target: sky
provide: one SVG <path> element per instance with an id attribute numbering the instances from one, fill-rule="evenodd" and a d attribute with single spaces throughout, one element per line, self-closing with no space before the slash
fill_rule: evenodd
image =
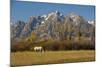
<path id="1" fill-rule="evenodd" d="M 84 19 L 89 20 L 94 20 L 95 18 L 95 6 L 85 5 L 79 5 L 69 4 L 65 4 L 51 3 L 36 2 L 30 2 L 18 1 L 12 0 L 11 3 L 11 22 L 18 22 L 16 21 L 21 20 L 27 22 L 30 16 L 39 16 L 51 13 L 51 12 L 58 11 L 62 13 L 62 14 L 66 16 L 67 15 L 72 12 L 73 12 L 79 15 L 84 17 Z"/>

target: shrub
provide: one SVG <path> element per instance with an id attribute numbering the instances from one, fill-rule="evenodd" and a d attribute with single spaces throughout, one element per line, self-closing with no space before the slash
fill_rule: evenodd
<path id="1" fill-rule="evenodd" d="M 53 40 L 46 40 L 48 41 L 43 41 L 35 43 L 31 43 L 23 41 L 19 42 L 15 43 L 17 42 L 13 43 L 12 43 L 11 47 L 11 51 L 13 52 L 18 51 L 34 51 L 34 47 L 37 46 L 41 46 L 45 49 L 44 50 L 48 51 L 52 51 L 65 50 L 94 50 L 95 48 L 95 42 L 91 42 L 90 40 L 77 40 L 79 41 L 71 40 L 65 40 L 61 41 Z"/>

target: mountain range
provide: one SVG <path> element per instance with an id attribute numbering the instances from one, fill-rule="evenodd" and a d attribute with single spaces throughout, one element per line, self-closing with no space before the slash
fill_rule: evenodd
<path id="1" fill-rule="evenodd" d="M 12 22 L 10 25 L 11 25 L 11 38 L 18 39 L 26 38 L 31 36 L 33 32 L 34 33 L 37 35 L 38 39 L 44 38 L 47 39 L 52 39 L 50 38 L 60 40 L 66 39 L 69 36 L 71 35 L 73 37 L 77 36 L 77 33 L 80 32 L 82 36 L 90 37 L 95 32 L 94 30 L 95 26 L 95 22 L 94 19 L 91 21 L 88 20 L 88 21 L 84 19 L 85 18 L 77 14 L 73 13 L 67 14 L 69 15 L 64 15 L 58 11 L 54 11 L 56 12 L 52 12 L 46 15 L 38 16 L 30 16 L 29 20 L 27 21 L 29 22 L 25 22 L 21 20 L 20 20 L 15 23 Z"/>

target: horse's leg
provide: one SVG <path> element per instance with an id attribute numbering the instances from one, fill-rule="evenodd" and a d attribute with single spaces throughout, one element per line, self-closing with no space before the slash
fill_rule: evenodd
<path id="1" fill-rule="evenodd" d="M 37 53 L 37 48 L 36 51 Z"/>
<path id="2" fill-rule="evenodd" d="M 37 49 L 37 53 L 38 52 L 41 50 Z"/>
<path id="3" fill-rule="evenodd" d="M 42 48 L 41 51 L 42 53 Z"/>

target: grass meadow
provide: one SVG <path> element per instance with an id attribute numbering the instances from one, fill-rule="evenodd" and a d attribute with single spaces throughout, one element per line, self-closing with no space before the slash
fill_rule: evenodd
<path id="1" fill-rule="evenodd" d="M 42 52 L 34 52 L 30 51 L 16 52 L 12 52 L 11 55 L 11 66 L 18 66 L 29 65 L 33 65 L 46 64 L 50 64 L 63 63 L 67 63 L 80 62 L 84 62 L 95 61 L 95 50 L 71 50 L 73 51 L 69 50 L 71 51 L 47 51 L 40 53 Z"/>

